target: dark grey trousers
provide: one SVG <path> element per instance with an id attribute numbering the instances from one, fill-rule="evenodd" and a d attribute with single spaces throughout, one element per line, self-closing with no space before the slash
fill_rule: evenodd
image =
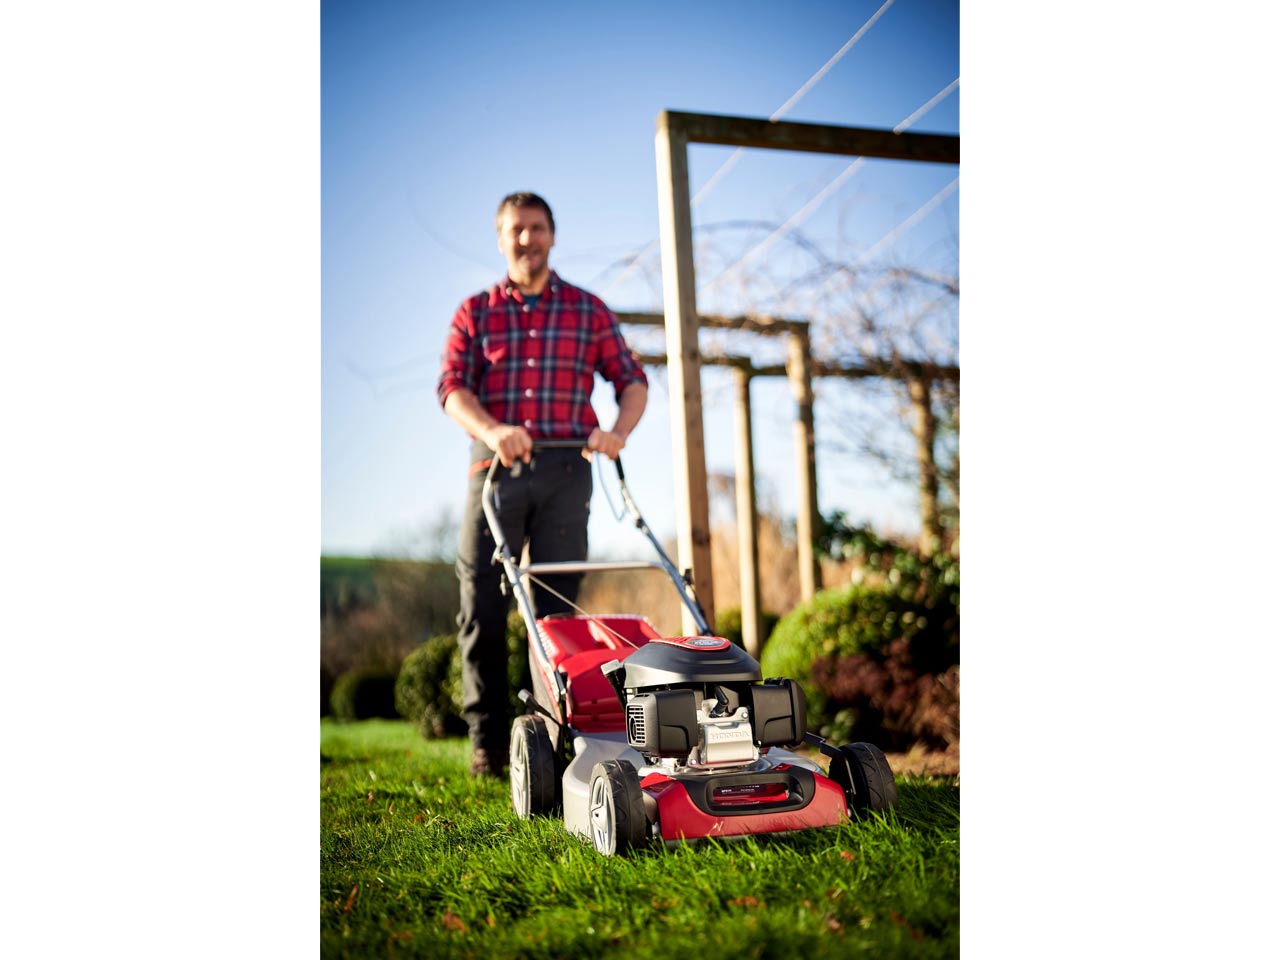
<path id="1" fill-rule="evenodd" d="M 463 671 L 463 712 L 474 748 L 484 747 L 495 760 L 506 757 L 510 732 L 508 654 L 506 642 L 506 623 L 512 597 L 500 593 L 502 566 L 491 563 L 496 545 L 481 507 L 481 491 L 487 470 L 479 470 L 470 477 L 456 566 L 460 586 L 459 641 Z M 578 450 L 557 449 L 538 452 L 530 464 L 522 465 L 518 478 L 500 467 L 494 479 L 498 492 L 498 513 L 504 536 L 517 564 L 528 540 L 531 563 L 587 559 L 587 527 L 592 489 L 591 465 Z M 530 593 L 538 617 L 572 611 L 570 606 L 536 585 Z M 539 576 L 550 587 L 576 603 L 581 575 Z M 471 463 L 493 456 L 479 441 L 472 446 Z"/>

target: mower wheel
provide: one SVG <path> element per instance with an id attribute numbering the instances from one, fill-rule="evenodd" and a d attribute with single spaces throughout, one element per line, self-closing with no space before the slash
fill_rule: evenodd
<path id="1" fill-rule="evenodd" d="M 607 856 L 624 854 L 645 844 L 647 825 L 638 775 L 633 765 L 627 760 L 611 760 L 598 763 L 593 768 L 590 784 L 589 805 L 592 843 L 598 852 Z"/>
<path id="2" fill-rule="evenodd" d="M 543 719 L 536 715 L 523 715 L 516 718 L 512 728 L 510 751 L 510 772 L 512 807 L 517 816 L 523 819 L 552 811 L 556 807 L 559 782 L 555 775 L 554 751 Z"/>
<path id="3" fill-rule="evenodd" d="M 870 811 L 887 811 L 897 806 L 897 791 L 892 772 L 882 751 L 873 744 L 861 742 L 839 747 L 840 756 L 832 758 L 828 773 L 844 790 L 851 811 L 855 817 Z"/>

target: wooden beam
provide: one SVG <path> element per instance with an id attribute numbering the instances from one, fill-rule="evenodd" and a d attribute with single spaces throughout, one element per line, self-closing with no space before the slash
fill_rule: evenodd
<path id="1" fill-rule="evenodd" d="M 797 527 L 798 567 L 802 601 L 812 600 L 821 585 L 821 574 L 816 552 L 816 541 L 820 522 L 817 499 L 815 442 L 810 348 L 808 335 L 793 334 L 789 337 L 787 371 L 798 407 L 794 430 L 798 480 Z"/>
<path id="2" fill-rule="evenodd" d="M 742 637 L 745 650 L 756 659 L 760 659 L 762 643 L 757 509 L 755 488 L 750 391 L 751 374 L 749 366 L 737 365 L 733 370 L 736 389 L 735 419 L 736 433 L 736 467 L 735 474 Z"/>
<path id="3" fill-rule="evenodd" d="M 698 314 L 698 327 L 738 330 L 767 335 L 779 335 L 807 329 L 809 325 L 807 321 L 772 317 L 763 315 L 746 315 L 731 317 L 714 315 Z M 616 316 L 620 322 L 639 325 L 660 326 L 666 322 L 663 314 L 644 312 L 617 312 Z"/>
<path id="4" fill-rule="evenodd" d="M 686 142 L 860 156 L 872 158 L 955 164 L 960 163 L 960 137 L 952 135 L 897 132 L 887 129 L 849 127 L 781 121 L 746 117 L 664 111 L 659 118 L 659 125 L 683 136 Z"/>
<path id="5" fill-rule="evenodd" d="M 919 503 L 921 527 L 919 549 L 924 556 L 933 557 L 941 547 L 943 533 L 940 519 L 938 498 L 939 488 L 935 456 L 936 419 L 932 407 L 932 381 L 923 377 L 912 377 L 907 381 L 912 413 L 912 429 L 916 442 Z"/>
<path id="6" fill-rule="evenodd" d="M 923 377 L 933 381 L 960 381 L 960 369 L 954 366 L 899 360 L 870 361 L 868 366 L 845 366 L 809 359 L 810 376 L 814 378 L 827 377 L 856 379 L 867 378 L 881 378 L 907 380 L 913 377 Z M 699 358 L 702 365 L 738 367 L 746 365 L 750 370 L 752 377 L 780 377 L 789 375 L 787 365 L 754 366 L 750 357 L 731 355 L 705 354 Z M 668 364 L 666 355 L 651 354 L 636 354 L 638 361 L 644 365 L 661 366 Z"/>
<path id="7" fill-rule="evenodd" d="M 691 209 L 688 180 L 687 137 L 667 124 L 665 112 L 659 118 L 655 142 L 667 356 L 675 360 L 669 366 L 673 462 L 676 484 L 675 506 L 679 566 L 692 571 L 693 588 L 710 624 L 714 624 L 715 608 L 711 569 L 709 514 L 702 415 Z M 686 636 L 698 632 L 691 614 L 682 608 L 682 623 Z"/>
<path id="8" fill-rule="evenodd" d="M 869 359 L 858 365 L 844 365 L 822 361 L 811 361 L 811 370 L 814 377 L 864 378 L 871 377 L 904 380 L 923 377 L 933 380 L 960 382 L 960 370 L 958 366 L 919 361 L 898 359 Z"/>

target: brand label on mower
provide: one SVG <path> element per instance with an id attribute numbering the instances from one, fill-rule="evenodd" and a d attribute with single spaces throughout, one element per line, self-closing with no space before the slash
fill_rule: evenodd
<path id="1" fill-rule="evenodd" d="M 713 636 L 695 636 L 693 637 L 680 637 L 660 638 L 657 642 L 666 643 L 704 650 L 722 650 L 729 647 L 730 643 L 727 639 Z"/>

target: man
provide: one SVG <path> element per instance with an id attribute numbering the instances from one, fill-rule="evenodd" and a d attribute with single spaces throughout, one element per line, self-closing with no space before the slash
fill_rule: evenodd
<path id="1" fill-rule="evenodd" d="M 577 450 L 546 450 L 532 456 L 533 439 L 583 438 L 586 449 L 616 459 L 643 413 L 647 400 L 647 378 L 621 335 L 617 320 L 599 298 L 560 279 L 548 266 L 556 225 L 548 203 L 534 193 L 514 193 L 502 199 L 497 212 L 498 246 L 509 264 L 505 280 L 463 302 L 453 318 L 443 357 L 437 394 L 446 413 L 472 437 L 470 476 L 457 562 L 461 601 L 459 642 L 463 665 L 463 707 L 473 747 L 472 776 L 501 776 L 507 757 L 509 734 L 506 623 L 510 600 L 500 592 L 501 568 L 491 563 L 495 544 L 480 505 L 480 490 L 493 455 L 507 468 L 519 461 L 524 466 L 501 477 L 499 513 L 503 534 L 517 560 L 527 539 L 532 563 L 586 559 L 587 523 L 592 485 L 589 460 Z M 551 591 L 576 601 L 580 575 L 542 576 L 550 590 L 534 585 L 532 599 L 539 617 L 572 609 Z M 613 385 L 620 410 L 610 430 L 602 429 L 589 402 L 597 371 Z"/>

